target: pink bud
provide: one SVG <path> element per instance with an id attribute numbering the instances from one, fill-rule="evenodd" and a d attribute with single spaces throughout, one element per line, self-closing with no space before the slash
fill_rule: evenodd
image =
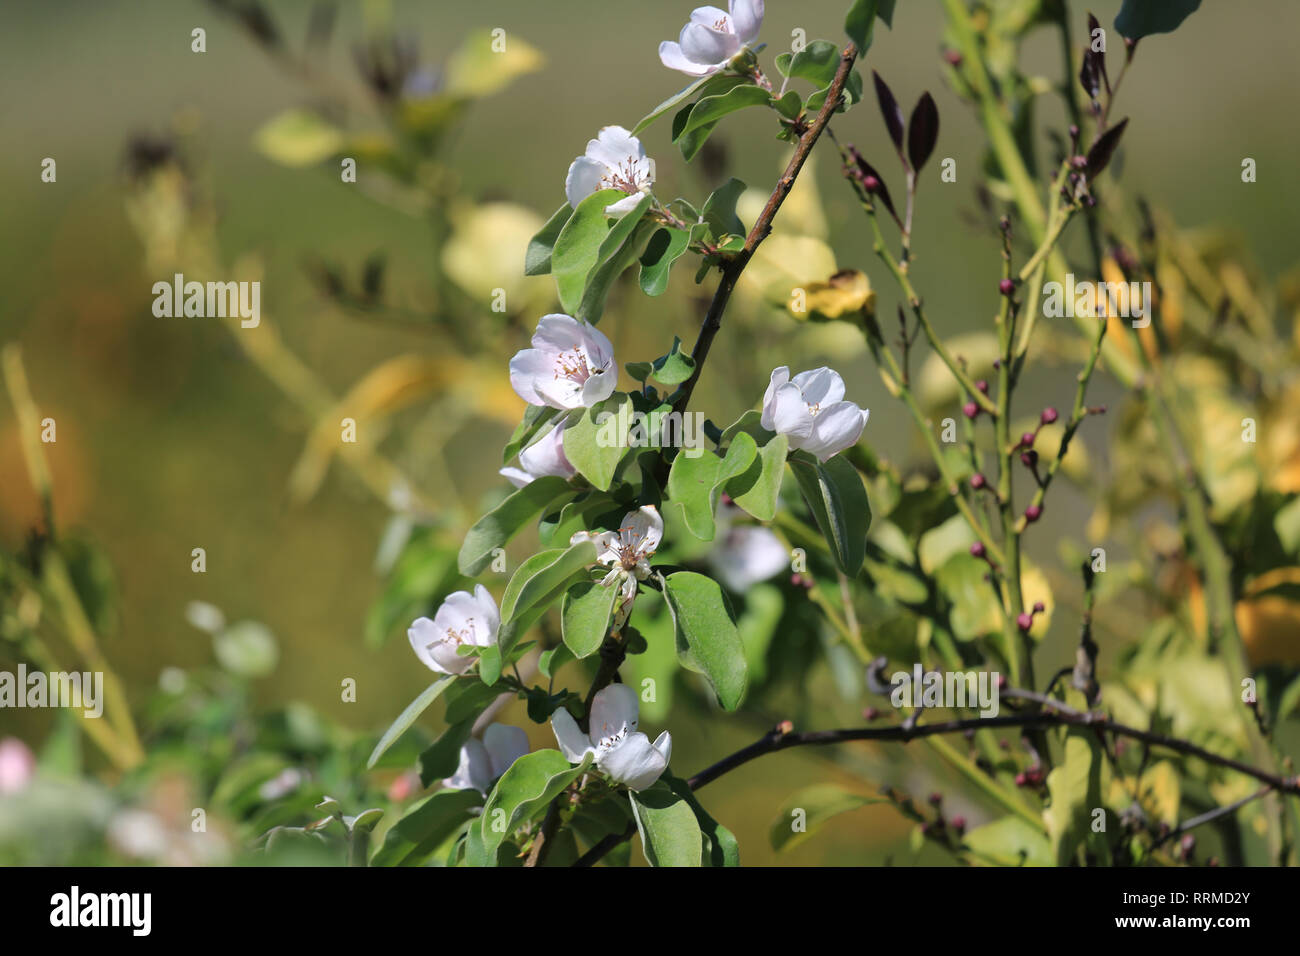
<path id="1" fill-rule="evenodd" d="M 1027 631 L 1032 627 L 1033 621 L 1032 615 L 1026 612 L 1023 612 L 1017 616 L 1017 625 L 1021 631 Z"/>
<path id="2" fill-rule="evenodd" d="M 1029 505 L 1024 512 L 1024 516 L 1028 522 L 1034 522 L 1038 520 L 1041 515 L 1041 508 L 1036 505 Z"/>
<path id="3" fill-rule="evenodd" d="M 975 419 L 979 413 L 979 406 L 973 401 L 968 401 L 963 406 L 963 414 L 969 419 Z"/>
<path id="4" fill-rule="evenodd" d="M 1009 278 L 1003 278 L 999 284 L 999 289 L 1002 295 L 1009 296 L 1014 292 L 1015 286 L 1014 282 Z"/>
<path id="5" fill-rule="evenodd" d="M 1040 416 L 1041 423 L 1045 425 L 1051 424 L 1057 421 L 1058 417 L 1058 411 L 1053 407 L 1047 407 L 1042 412 Z"/>

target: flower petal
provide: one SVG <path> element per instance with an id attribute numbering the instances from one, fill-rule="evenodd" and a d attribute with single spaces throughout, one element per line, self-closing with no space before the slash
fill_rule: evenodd
<path id="1" fill-rule="evenodd" d="M 773 429 L 794 439 L 805 439 L 813 433 L 813 417 L 798 386 L 791 381 L 776 388 L 773 403 Z"/>
<path id="2" fill-rule="evenodd" d="M 612 395 L 617 385 L 617 372 L 612 370 L 593 373 L 586 380 L 581 389 L 579 403 L 583 407 L 590 408 Z"/>
<path id="3" fill-rule="evenodd" d="M 663 520 L 655 505 L 645 505 L 634 512 L 630 512 L 624 517 L 620 530 L 620 539 L 623 547 L 633 549 L 641 556 L 648 556 L 655 553 L 662 538 L 663 530 Z"/>
<path id="4" fill-rule="evenodd" d="M 493 778 L 492 768 L 488 753 L 482 741 L 471 737 L 461 748 L 459 763 L 455 773 L 442 781 L 443 786 L 454 789 L 474 789 L 486 794 L 491 785 Z"/>
<path id="5" fill-rule="evenodd" d="M 523 488 L 533 481 L 536 477 L 521 469 L 514 467 L 506 467 L 499 469 L 498 473 L 505 478 L 516 488 Z"/>
<path id="6" fill-rule="evenodd" d="M 775 405 L 774 403 L 775 393 L 778 387 L 789 381 L 789 369 L 786 365 L 774 369 L 771 374 L 769 384 L 764 395 L 761 422 L 764 428 L 775 431 L 774 418 Z"/>
<path id="7" fill-rule="evenodd" d="M 511 386 L 521 399 L 531 405 L 546 405 L 550 403 L 545 395 L 539 390 L 539 386 L 553 379 L 555 362 L 552 355 L 539 349 L 531 348 L 519 351 L 509 362 L 509 371 Z"/>
<path id="8" fill-rule="evenodd" d="M 742 45 L 749 45 L 755 42 L 760 31 L 765 11 L 764 0 L 730 0 L 729 4 L 733 29 Z"/>
<path id="9" fill-rule="evenodd" d="M 557 425 L 551 429 L 540 439 L 529 446 L 519 453 L 519 461 L 531 479 L 551 475 L 570 478 L 577 472 L 565 456 L 563 448 L 563 426 Z"/>
<path id="10" fill-rule="evenodd" d="M 562 706 L 551 715 L 551 727 L 555 735 L 559 748 L 567 759 L 574 764 L 581 763 L 587 754 L 593 750 L 587 737 L 581 730 L 572 715 Z"/>
<path id="11" fill-rule="evenodd" d="M 571 206 L 576 208 L 581 201 L 599 190 L 601 180 L 607 172 L 604 165 L 586 156 L 582 156 L 575 159 L 570 165 L 565 182 L 566 197 Z"/>
<path id="12" fill-rule="evenodd" d="M 495 601 L 488 590 L 481 584 L 476 584 L 474 597 L 478 607 L 478 620 L 482 623 L 482 627 L 476 630 L 475 635 L 477 646 L 486 646 L 496 643 L 500 622 L 500 613 Z"/>
<path id="13" fill-rule="evenodd" d="M 672 741 L 671 734 L 667 731 L 663 731 L 654 742 L 653 746 L 664 758 L 665 765 L 671 761 Z"/>
<path id="14" fill-rule="evenodd" d="M 608 685 L 596 694 L 591 706 L 589 735 L 592 741 L 596 742 L 624 731 L 630 733 L 635 731 L 638 723 L 639 703 L 636 691 L 629 685 L 617 683 Z"/>
<path id="15" fill-rule="evenodd" d="M 455 642 L 446 640 L 446 632 L 427 617 L 421 617 L 416 620 L 408 630 L 408 639 L 418 658 L 433 671 L 444 674 L 460 674 L 472 664 L 472 658 L 457 654 Z"/>
<path id="16" fill-rule="evenodd" d="M 657 781 L 667 767 L 667 760 L 662 752 L 652 745 L 645 733 L 634 733 L 629 735 L 618 744 L 598 757 L 598 767 L 616 781 L 626 785 L 633 790 L 645 789 Z"/>
<path id="17" fill-rule="evenodd" d="M 677 42 L 671 41 L 663 41 L 659 48 L 659 56 L 663 65 L 671 69 L 679 71 L 691 76 L 700 77 L 716 72 L 721 69 L 721 65 L 702 64 L 695 62 L 686 56 Z"/>
<path id="18" fill-rule="evenodd" d="M 589 141 L 586 150 L 586 157 L 615 170 L 626 164 L 634 164 L 639 160 L 645 158 L 646 154 L 641 141 L 620 125 L 605 126 L 600 130 L 596 138 Z"/>
<path id="19" fill-rule="evenodd" d="M 824 409 L 813 419 L 813 434 L 802 443 L 802 447 L 824 461 L 857 443 L 865 426 L 869 412 L 860 408 L 851 402 L 843 401 Z"/>
<path id="20" fill-rule="evenodd" d="M 530 747 L 526 732 L 520 727 L 493 722 L 488 726 L 483 735 L 483 744 L 490 759 L 492 780 L 504 774 L 515 761 L 529 752 Z"/>
<path id="21" fill-rule="evenodd" d="M 803 372 L 795 376 L 793 381 L 800 389 L 807 404 L 813 406 L 827 407 L 843 400 L 845 392 L 844 381 L 837 371 L 826 367 Z"/>
<path id="22" fill-rule="evenodd" d="M 692 22 L 684 27 L 679 37 L 679 43 L 683 52 L 687 58 L 698 63 L 724 65 L 742 48 L 739 39 L 732 33 L 718 31 L 700 24 Z"/>

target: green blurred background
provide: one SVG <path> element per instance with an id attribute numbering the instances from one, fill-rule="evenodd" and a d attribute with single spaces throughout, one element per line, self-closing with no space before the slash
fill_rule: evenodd
<path id="1" fill-rule="evenodd" d="M 356 264 L 375 251 L 387 254 L 391 287 L 417 287 L 438 247 L 420 221 L 378 205 L 339 181 L 336 168 L 286 170 L 252 147 L 253 132 L 280 109 L 313 103 L 311 88 L 280 69 L 230 23 L 199 2 L 119 2 L 8 4 L 0 37 L 0 182 L 4 182 L 0 256 L 0 341 L 20 340 L 40 410 L 58 421 L 58 443 L 49 447 L 62 523 L 84 528 L 106 548 L 120 579 L 120 628 L 105 648 L 135 693 L 143 695 L 165 666 L 195 667 L 211 659 L 209 639 L 184 621 L 187 601 L 210 600 L 232 617 L 264 620 L 281 642 L 280 667 L 257 687 L 263 704 L 303 700 L 358 731 L 381 729 L 429 680 L 402 640 L 372 651 L 361 642 L 363 618 L 381 586 L 372 564 L 387 511 L 337 467 L 309 504 L 290 507 L 285 486 L 309 425 L 211 320 L 154 318 L 150 274 L 124 211 L 124 147 L 130 135 L 163 131 L 181 115 L 197 132 L 204 185 L 217 205 L 219 242 L 227 261 L 253 250 L 263 261 L 262 311 L 294 351 L 339 394 L 388 355 L 444 353 L 438 335 L 359 321 L 322 301 L 301 268 L 310 255 Z M 1173 36 L 1144 40 L 1116 110 L 1132 118 L 1123 153 L 1122 182 L 1186 225 L 1224 225 L 1244 234 L 1270 278 L 1292 266 L 1300 193 L 1287 188 L 1299 137 L 1287 111 L 1300 80 L 1294 49 L 1300 6 L 1289 0 L 1253 0 L 1245 4 L 1207 3 Z M 542 51 L 545 67 L 475 106 L 448 156 L 469 199 L 508 199 L 546 216 L 563 200 L 564 170 L 603 124 L 628 126 L 684 83 L 657 62 L 657 43 L 676 36 L 690 3 L 476 1 L 392 3 L 394 25 L 418 37 L 421 60 L 435 66 L 473 29 L 500 27 Z M 924 89 L 934 93 L 943 122 L 936 156 L 957 159 L 958 183 L 926 182 L 920 192 L 914 276 L 943 334 L 981 327 L 992 310 L 996 244 L 989 230 L 972 226 L 983 140 L 973 119 L 941 81 L 939 4 L 905 0 L 867 58 L 908 107 Z M 835 776 L 831 755 L 800 752 L 765 758 L 716 783 L 705 802 L 739 836 L 747 863 L 772 859 L 762 833 L 794 780 Z M 621 362 L 661 354 L 674 333 L 691 342 L 712 280 L 697 289 L 683 268 L 665 298 L 619 297 L 605 322 Z M 906 460 L 916 437 L 858 346 L 845 337 L 809 335 L 802 354 L 782 354 L 779 361 L 803 368 L 829 361 L 846 374 L 850 397 L 873 410 L 865 438 L 892 460 Z M 781 858 L 789 862 L 885 860 L 907 831 L 892 809 L 872 808 L 834 822 L 823 836 Z M 861 217 L 827 150 L 814 159 L 838 266 L 869 272 L 890 315 L 895 297 L 870 253 Z M 508 428 L 477 423 L 457 431 L 448 456 L 458 493 L 439 502 L 471 520 L 497 480 L 495 457 Z M 728 422 L 760 397 L 734 388 L 737 371 L 767 357 L 762 340 L 731 338 L 725 327 L 695 403 L 717 421 Z M 764 720 L 693 718 L 673 723 L 678 773 L 694 771 L 754 737 Z M 741 113 L 726 124 L 729 173 L 766 190 L 785 157 L 764 118 Z M 770 1 L 763 30 L 765 66 L 799 27 L 811 38 L 838 35 L 845 0 Z M 0 419 L 0 537 L 16 547 L 35 515 L 7 405 Z M 661 195 L 704 198 L 708 185 L 679 159 L 662 122 L 643 137 L 658 165 Z M 362 6 L 344 4 L 323 70 L 362 96 L 349 47 L 362 36 Z M 874 104 L 868 102 L 835 123 L 837 134 L 873 156 L 888 157 Z M 1069 401 L 1059 371 L 1028 377 L 1022 411 Z M 1043 29 L 1028 47 L 1025 62 L 1055 83 L 1061 66 L 1056 35 Z M 1062 492 L 1050 524 L 1077 534 L 1089 511 L 1081 499 Z M 272 8 L 293 43 L 304 31 L 311 4 L 279 1 Z M 39 741 L 48 715 L 3 713 L 3 732 Z M 1075 623 L 1065 614 L 1049 638 L 1048 671 L 1068 659 Z M 920 765 L 891 775 L 918 794 L 931 784 Z M 1030 542 L 1041 563 L 1055 564 L 1054 533 Z M 866 748 L 838 757 L 847 766 L 872 766 L 878 752 Z M 536 745 L 547 743 L 548 730 L 528 723 L 521 712 L 505 715 L 528 727 Z M 342 677 L 358 680 L 357 703 L 338 701 Z M 1258 161 L 1259 183 L 1240 183 L 1241 159 Z M 1108 0 L 1090 8 L 1109 27 L 1119 3 Z M 40 182 L 40 162 L 57 159 L 58 183 Z M 207 574 L 192 574 L 190 551 L 207 549 Z M 190 30 L 207 30 L 207 53 L 190 52 Z M 826 708 L 851 721 L 857 706 L 845 701 Z M 1054 97 L 1040 120 L 1062 127 Z M 1105 456 L 1101 433 L 1085 434 L 1093 454 Z M 1081 26 L 1087 9 L 1075 3 L 1073 22 Z M 503 352 L 526 346 L 523 332 Z"/>

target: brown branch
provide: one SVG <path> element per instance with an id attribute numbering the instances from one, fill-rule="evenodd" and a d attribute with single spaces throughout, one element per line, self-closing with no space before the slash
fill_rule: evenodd
<path id="1" fill-rule="evenodd" d="M 1300 777 L 1285 778 L 1206 750 L 1188 741 L 1117 723 L 1101 713 L 1076 711 L 1051 702 L 1046 710 L 998 717 L 961 719 L 915 726 L 899 725 L 880 728 L 852 728 L 794 733 L 788 721 L 783 722 L 752 744 L 726 757 L 687 780 L 692 790 L 697 790 L 723 775 L 760 756 L 797 746 L 822 745 L 861 740 L 889 741 L 906 743 L 912 740 L 937 735 L 1012 726 L 1028 729 L 1042 729 L 1070 726 L 1090 727 L 1101 733 L 1111 733 L 1177 752 L 1253 777 L 1278 792 L 1300 795 Z M 620 834 L 611 834 L 596 844 L 573 865 L 590 867 L 637 831 L 632 824 Z"/>
<path id="2" fill-rule="evenodd" d="M 721 326 L 721 319 L 737 281 L 758 247 L 771 231 L 772 222 L 792 188 L 814 145 L 840 103 L 843 89 L 858 54 L 855 44 L 849 44 L 842 52 L 840 62 L 822 107 L 813 121 L 800 136 L 794 153 L 765 206 L 749 233 L 743 248 L 726 261 L 722 268 L 722 275 L 691 353 L 695 367 L 693 373 L 682 386 L 673 407 L 679 413 L 686 409 L 701 374 L 713 341 Z"/>

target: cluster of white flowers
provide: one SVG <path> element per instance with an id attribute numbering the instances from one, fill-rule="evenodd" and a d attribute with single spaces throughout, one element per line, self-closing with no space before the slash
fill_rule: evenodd
<path id="1" fill-rule="evenodd" d="M 611 341 L 588 322 L 555 312 L 541 317 L 529 348 L 519 351 L 509 364 L 511 387 L 526 403 L 566 411 L 593 407 L 615 393 L 618 372 Z M 637 729 L 639 706 L 635 690 L 617 683 L 598 691 L 591 704 L 590 732 L 584 734 L 572 716 L 561 707 L 550 720 L 562 753 L 576 765 L 591 753 L 596 767 L 613 781 L 638 791 L 655 783 L 666 769 L 671 752 L 671 736 L 665 731 L 653 743 Z M 763 399 L 762 426 L 788 438 L 790 449 L 804 449 L 823 461 L 857 443 L 870 413 L 845 399 L 844 381 L 836 371 L 824 367 L 790 376 L 789 367 L 775 368 Z M 412 646 L 422 663 L 440 674 L 459 675 L 470 669 L 476 658 L 460 649 L 495 645 L 500 627 L 500 611 L 486 588 L 477 584 L 473 595 L 463 590 L 449 595 L 432 619 L 419 617 L 407 632 Z M 654 187 L 654 164 L 638 139 L 622 126 L 606 126 L 569 167 L 565 182 L 565 195 L 573 208 L 598 191 L 616 189 L 627 195 L 603 210 L 613 219 L 631 212 Z M 701 78 L 727 69 L 741 52 L 756 41 L 764 14 L 764 0 L 730 0 L 727 12 L 711 5 L 695 9 L 676 42 L 663 42 L 658 51 L 664 66 Z M 627 514 L 617 531 L 580 531 L 569 542 L 592 541 L 598 564 L 609 569 L 600 585 L 620 588 L 619 607 L 626 612 L 662 539 L 664 526 L 657 508 L 649 504 Z M 727 504 L 721 517 L 725 531 L 713 567 L 729 588 L 738 592 L 781 571 L 790 557 L 778 538 L 767 528 L 730 524 L 741 512 Z M 443 785 L 486 793 L 515 760 L 529 751 L 523 729 L 494 723 L 462 747 L 457 771 Z M 574 477 L 576 471 L 564 453 L 563 434 L 569 422 L 562 419 L 519 454 L 519 465 L 499 472 L 518 488 L 544 476 Z"/>

